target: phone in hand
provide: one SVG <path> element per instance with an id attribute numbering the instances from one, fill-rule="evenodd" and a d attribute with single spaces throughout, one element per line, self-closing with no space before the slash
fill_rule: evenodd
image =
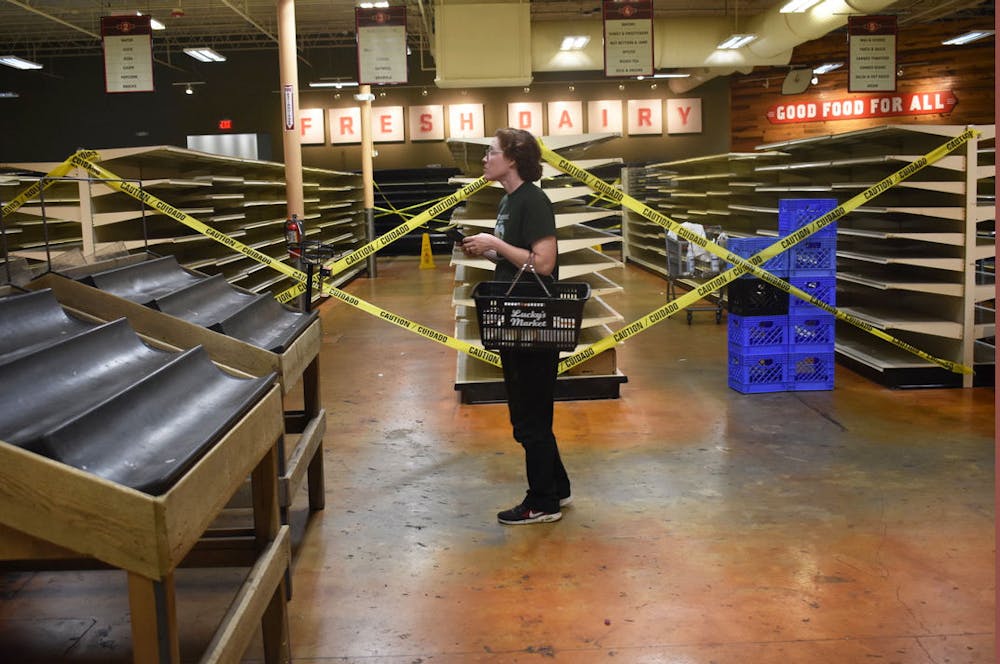
<path id="1" fill-rule="evenodd" d="M 446 236 L 450 239 L 457 244 L 461 244 L 464 240 L 466 236 L 457 229 L 453 227 L 445 231 Z"/>

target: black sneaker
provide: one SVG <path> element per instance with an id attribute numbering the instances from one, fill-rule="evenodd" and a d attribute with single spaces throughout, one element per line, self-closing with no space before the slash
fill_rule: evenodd
<path id="1" fill-rule="evenodd" d="M 562 515 L 559 511 L 552 513 L 534 510 L 528 507 L 522 503 L 516 507 L 497 513 L 498 521 L 503 524 L 510 525 L 517 525 L 537 523 L 552 522 L 561 519 Z"/>

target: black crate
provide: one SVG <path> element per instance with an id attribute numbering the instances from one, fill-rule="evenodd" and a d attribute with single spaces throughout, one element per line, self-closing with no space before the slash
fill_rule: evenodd
<path id="1" fill-rule="evenodd" d="M 782 290 L 768 283 L 756 278 L 734 280 L 728 284 L 727 303 L 729 313 L 744 316 L 764 316 L 783 315 L 788 313 L 789 305 L 789 296 Z"/>

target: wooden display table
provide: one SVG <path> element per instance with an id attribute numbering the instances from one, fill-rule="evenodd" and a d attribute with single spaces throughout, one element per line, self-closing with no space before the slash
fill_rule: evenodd
<path id="1" fill-rule="evenodd" d="M 286 604 L 285 574 L 290 562 L 289 527 L 280 525 L 277 481 L 278 443 L 283 433 L 282 392 L 276 385 L 164 494 L 151 496 L 0 441 L 0 560 L 44 560 L 85 557 L 127 571 L 134 661 L 141 664 L 180 662 L 175 600 L 174 572 L 247 478 L 251 477 L 256 550 L 252 568 L 204 655 L 203 662 L 237 662 L 261 625 L 267 662 L 290 661 Z"/>
<path id="2" fill-rule="evenodd" d="M 284 411 L 285 434 L 297 436 L 293 448 L 285 449 L 284 439 L 280 440 L 277 464 L 279 500 L 283 518 L 303 482 L 308 480 L 308 503 L 311 511 L 322 510 L 325 504 L 325 490 L 322 441 L 325 433 L 326 414 L 320 405 L 319 352 L 322 334 L 319 319 L 306 328 L 283 353 L 275 353 L 110 294 L 54 273 L 50 273 L 28 284 L 29 289 L 51 288 L 61 305 L 103 321 L 126 317 L 138 334 L 178 349 L 186 349 L 198 345 L 203 345 L 215 362 L 254 376 L 277 372 L 283 395 L 287 395 L 302 381 L 303 410 Z"/>

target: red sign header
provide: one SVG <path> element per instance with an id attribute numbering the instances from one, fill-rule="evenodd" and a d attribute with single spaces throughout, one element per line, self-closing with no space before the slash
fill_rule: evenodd
<path id="1" fill-rule="evenodd" d="M 772 124 L 802 123 L 918 115 L 949 114 L 958 103 L 957 97 L 950 91 L 933 91 L 904 94 L 868 95 L 854 95 L 833 99 L 822 99 L 799 101 L 774 105 L 767 112 L 768 121 Z"/>

